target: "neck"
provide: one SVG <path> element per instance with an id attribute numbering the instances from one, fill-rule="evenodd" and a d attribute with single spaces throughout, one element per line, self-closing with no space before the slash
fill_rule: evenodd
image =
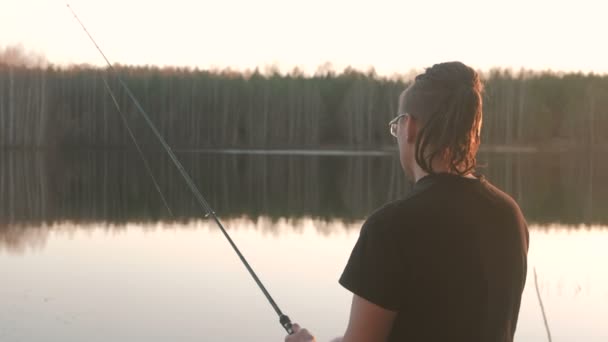
<path id="1" fill-rule="evenodd" d="M 435 173 L 446 173 L 457 174 L 449 168 L 448 163 L 442 160 L 435 160 L 432 165 L 432 168 Z M 429 173 L 423 170 L 418 164 L 414 162 L 413 167 L 412 174 L 415 182 L 428 175 Z M 462 177 L 472 178 L 476 178 L 472 173 L 468 173 Z"/>
<path id="2" fill-rule="evenodd" d="M 418 182 L 421 178 L 428 175 L 428 172 L 427 172 L 423 170 L 416 164 L 414 167 L 413 174 L 414 182 Z"/>

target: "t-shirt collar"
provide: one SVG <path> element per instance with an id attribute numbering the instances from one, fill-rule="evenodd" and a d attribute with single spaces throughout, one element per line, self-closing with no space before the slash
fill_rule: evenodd
<path id="1" fill-rule="evenodd" d="M 443 172 L 441 173 L 427 174 L 421 178 L 414 184 L 413 189 L 414 192 L 419 192 L 423 190 L 440 181 L 447 180 L 452 180 L 468 182 L 476 183 L 484 180 L 485 179 L 483 174 L 476 173 L 473 175 L 477 178 L 469 178 L 460 176 L 456 174 Z"/>

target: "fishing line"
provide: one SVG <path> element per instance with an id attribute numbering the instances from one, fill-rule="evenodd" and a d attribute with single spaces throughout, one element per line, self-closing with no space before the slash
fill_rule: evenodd
<path id="1" fill-rule="evenodd" d="M 154 176 L 150 166 L 141 149 L 134 134 L 129 125 L 126 117 L 122 111 L 118 102 L 105 77 L 106 76 L 102 76 L 103 83 L 106 89 L 109 93 L 112 100 L 117 110 L 120 115 L 124 125 L 127 130 L 129 135 L 135 146 L 144 164 L 146 169 L 152 180 L 156 189 L 159 194 L 164 205 L 171 217 L 173 217 L 173 213 L 169 206 L 163 193 L 159 185 Z"/>
<path id="2" fill-rule="evenodd" d="M 544 324 L 548 339 L 549 342 L 552 342 L 552 337 L 544 307 L 540 293 L 537 277 L 536 267 L 533 268 L 534 276 L 534 281 L 536 293 L 539 303 L 543 319 Z"/>
<path id="3" fill-rule="evenodd" d="M 293 334 L 292 324 L 288 316 L 282 313 L 280 309 L 233 241 L 217 216 L 196 186 L 170 147 L 155 126 L 139 102 L 114 68 L 108 59 L 70 5 L 66 3 L 68 8 L 106 62 L 111 73 L 115 75 L 121 85 L 151 129 L 173 162 L 175 166 L 179 171 L 193 194 L 198 201 L 205 214 L 205 217 L 211 217 L 220 229 L 250 274 L 269 302 L 279 317 L 279 322 L 289 334 Z"/>

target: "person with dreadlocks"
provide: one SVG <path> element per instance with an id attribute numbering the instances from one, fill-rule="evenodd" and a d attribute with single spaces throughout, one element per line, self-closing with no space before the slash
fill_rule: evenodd
<path id="1" fill-rule="evenodd" d="M 399 98 L 399 112 L 389 124 L 391 133 L 397 140 L 401 165 L 406 175 L 415 185 L 406 197 L 378 208 L 366 220 L 338 283 L 353 293 L 350 318 L 344 337 L 335 340 L 346 342 L 364 341 L 465 342 L 511 342 L 516 329 L 522 294 L 526 279 L 529 235 L 525 219 L 517 203 L 476 171 L 476 154 L 479 147 L 482 122 L 482 84 L 476 71 L 461 62 L 448 62 L 434 65 L 418 76 Z M 285 342 L 315 341 L 309 331 L 294 323 L 295 333 L 286 337 Z"/>

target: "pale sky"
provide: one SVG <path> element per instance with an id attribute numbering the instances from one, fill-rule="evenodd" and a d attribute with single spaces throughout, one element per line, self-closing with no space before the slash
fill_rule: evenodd
<path id="1" fill-rule="evenodd" d="M 111 61 L 126 64 L 143 64 L 212 67 L 242 69 L 276 64 L 284 71 L 297 66 L 310 73 L 323 63 L 329 61 L 339 70 L 348 65 L 365 70 L 373 66 L 379 74 L 404 73 L 443 61 L 458 60 L 484 71 L 494 66 L 530 69 L 608 73 L 608 1 L 577 0 L 573 1 L 548 0 L 508 1 L 481 0 L 435 1 L 426 0 L 406 1 L 307 0 L 303 1 L 275 0 L 167 1 L 111 0 L 71 0 L 70 3 Z M 0 47 L 21 43 L 26 49 L 45 54 L 49 61 L 56 64 L 83 63 L 102 65 L 103 61 L 67 8 L 63 0 L 0 0 Z"/>

